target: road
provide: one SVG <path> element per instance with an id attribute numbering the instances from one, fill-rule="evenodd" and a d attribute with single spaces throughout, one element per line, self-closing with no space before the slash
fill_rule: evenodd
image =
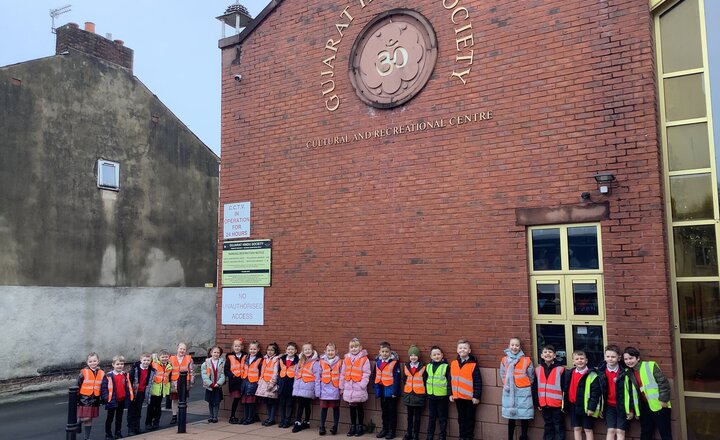
<path id="1" fill-rule="evenodd" d="M 67 392 L 62 395 L 21 402 L 0 404 L 0 440 L 22 440 L 26 439 L 41 440 L 56 440 L 65 438 L 65 428 L 67 421 L 68 399 Z M 99 418 L 94 420 L 91 439 L 104 440 L 104 426 L 106 411 L 101 406 Z M 207 406 L 197 403 L 192 407 L 203 408 L 204 412 L 196 411 L 194 415 L 188 411 L 187 422 L 190 423 L 207 419 Z M 196 386 L 191 389 L 189 402 L 204 401 L 204 391 L 201 386 Z M 171 411 L 164 409 L 162 414 L 160 428 L 166 428 L 170 426 Z M 127 411 L 123 415 L 123 436 L 127 433 L 126 421 Z M 144 424 L 146 411 L 143 407 L 141 428 Z M 82 439 L 83 435 L 78 435 L 77 439 Z"/>

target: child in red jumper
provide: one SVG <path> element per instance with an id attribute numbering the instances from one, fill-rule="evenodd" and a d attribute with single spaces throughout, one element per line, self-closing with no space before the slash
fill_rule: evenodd
<path id="1" fill-rule="evenodd" d="M 570 413 L 574 436 L 574 440 L 581 440 L 584 430 L 587 440 L 594 440 L 593 427 L 593 417 L 598 417 L 600 408 L 600 396 L 601 392 L 599 383 L 596 372 L 589 369 L 587 365 L 588 361 L 587 357 L 584 351 L 580 350 L 573 351 L 573 363 L 575 368 L 570 370 L 566 370 L 564 379 L 567 399 L 569 404 L 566 407 Z"/>
<path id="2" fill-rule="evenodd" d="M 150 394 L 149 385 L 154 375 L 154 371 L 151 365 L 151 356 L 148 352 L 141 355 L 139 361 L 134 364 L 130 371 L 129 376 L 135 397 L 129 406 L 127 419 L 128 435 L 137 435 L 141 433 L 140 427 L 140 423 L 142 407 L 144 402 L 149 399 Z"/>
<path id="3" fill-rule="evenodd" d="M 106 404 L 107 416 L 105 426 L 106 440 L 113 440 L 117 438 L 122 438 L 121 432 L 123 412 L 124 408 L 129 405 L 133 398 L 133 390 L 127 375 L 124 371 L 124 357 L 119 355 L 114 357 L 112 362 L 113 370 L 107 373 L 103 379 L 101 387 L 101 395 L 102 399 Z M 115 420 L 115 436 L 111 431 L 113 420 Z"/>
<path id="4" fill-rule="evenodd" d="M 615 345 L 608 345 L 605 349 L 605 361 L 598 369 L 598 378 L 603 398 L 604 404 L 603 412 L 607 425 L 607 440 L 624 440 L 626 431 L 629 424 L 626 413 L 623 396 L 624 369 L 620 362 L 621 353 L 619 347 Z"/>

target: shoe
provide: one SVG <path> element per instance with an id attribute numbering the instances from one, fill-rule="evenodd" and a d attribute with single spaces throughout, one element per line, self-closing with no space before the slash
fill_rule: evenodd
<path id="1" fill-rule="evenodd" d="M 380 432 L 376 434 L 376 438 L 386 438 L 384 437 L 388 434 L 388 430 L 384 428 L 380 431 Z"/>
<path id="2" fill-rule="evenodd" d="M 253 423 L 252 419 L 244 419 L 240 424 L 244 425 L 248 425 Z"/>
<path id="3" fill-rule="evenodd" d="M 324 426 L 320 426 L 319 429 L 319 435 L 323 436 L 326 435 L 326 430 Z"/>
<path id="4" fill-rule="evenodd" d="M 213 423 L 213 419 L 212 417 L 208 419 L 207 418 L 207 422 L 210 423 L 208 424 Z"/>
<path id="5" fill-rule="evenodd" d="M 117 439 L 122 439 L 123 437 L 121 433 L 121 432 L 117 431 L 119 432 L 116 432 L 114 438 Z"/>
<path id="6" fill-rule="evenodd" d="M 177 416 L 175 415 L 173 415 L 171 419 L 170 424 L 176 424 L 177 422 Z"/>
<path id="7" fill-rule="evenodd" d="M 335 425 L 329 429 L 330 434 L 332 435 L 336 435 L 338 431 L 338 427 Z"/>
<path id="8" fill-rule="evenodd" d="M 283 422 L 282 428 L 289 428 L 291 425 L 292 424 L 288 421 L 284 421 L 286 422 Z"/>
<path id="9" fill-rule="evenodd" d="M 153 421 L 152 430 L 156 430 L 159 429 L 159 420 L 154 422 Z"/>
<path id="10" fill-rule="evenodd" d="M 114 437 L 110 435 L 107 435 L 106 433 L 105 440 L 114 440 Z"/>
<path id="11" fill-rule="evenodd" d="M 261 426 L 267 426 L 268 420 L 266 419 L 267 420 L 263 420 L 261 424 Z"/>
<path id="12" fill-rule="evenodd" d="M 412 434 L 409 432 L 405 432 L 407 433 L 403 436 L 403 440 L 413 440 Z"/>
<path id="13" fill-rule="evenodd" d="M 230 417 L 229 420 L 229 424 L 238 424 L 239 422 L 237 418 L 238 417 Z"/>
<path id="14" fill-rule="evenodd" d="M 348 437 L 355 436 L 356 434 L 356 425 L 350 425 L 350 428 L 348 433 L 347 434 Z"/>
<path id="15" fill-rule="evenodd" d="M 309 421 L 303 421 L 301 424 L 301 430 L 304 430 L 310 428 L 310 424 Z"/>
<path id="16" fill-rule="evenodd" d="M 302 428 L 301 429 L 301 424 L 299 422 L 295 422 L 294 427 L 293 425 L 292 432 L 295 433 L 300 432 Z"/>
<path id="17" fill-rule="evenodd" d="M 385 437 L 385 439 L 395 439 L 396 435 L 395 431 L 389 431 Z"/>
<path id="18" fill-rule="evenodd" d="M 218 418 L 213 418 L 213 422 L 211 423 L 218 423 L 219 419 L 218 421 Z"/>
<path id="19" fill-rule="evenodd" d="M 365 433 L 364 429 L 364 425 L 360 424 L 358 426 L 357 424 L 357 429 L 355 435 L 357 437 L 361 436 Z"/>
<path id="20" fill-rule="evenodd" d="M 152 429 L 152 424 L 146 424 L 145 427 L 145 431 L 151 431 Z"/>
<path id="21" fill-rule="evenodd" d="M 275 425 L 275 421 L 273 420 L 268 420 L 265 422 L 267 422 L 265 426 L 271 426 Z"/>

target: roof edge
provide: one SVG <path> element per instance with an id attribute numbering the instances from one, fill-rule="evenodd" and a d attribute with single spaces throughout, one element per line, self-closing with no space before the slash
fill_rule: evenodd
<path id="1" fill-rule="evenodd" d="M 268 17 L 271 12 L 281 4 L 284 0 L 271 0 L 268 4 L 248 26 L 240 33 L 229 37 L 223 38 L 218 41 L 218 48 L 222 50 L 228 47 L 240 44 Z"/>

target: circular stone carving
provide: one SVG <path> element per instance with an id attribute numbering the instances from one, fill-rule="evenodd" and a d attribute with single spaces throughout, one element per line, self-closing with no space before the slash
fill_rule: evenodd
<path id="1" fill-rule="evenodd" d="M 433 28 L 425 17 L 415 11 L 403 9 L 394 9 L 378 16 L 365 26 L 354 43 L 350 57 L 350 78 L 357 95 L 363 102 L 377 108 L 392 108 L 403 104 L 411 99 L 422 90 L 432 74 L 437 58 L 437 49 L 436 38 Z"/>

